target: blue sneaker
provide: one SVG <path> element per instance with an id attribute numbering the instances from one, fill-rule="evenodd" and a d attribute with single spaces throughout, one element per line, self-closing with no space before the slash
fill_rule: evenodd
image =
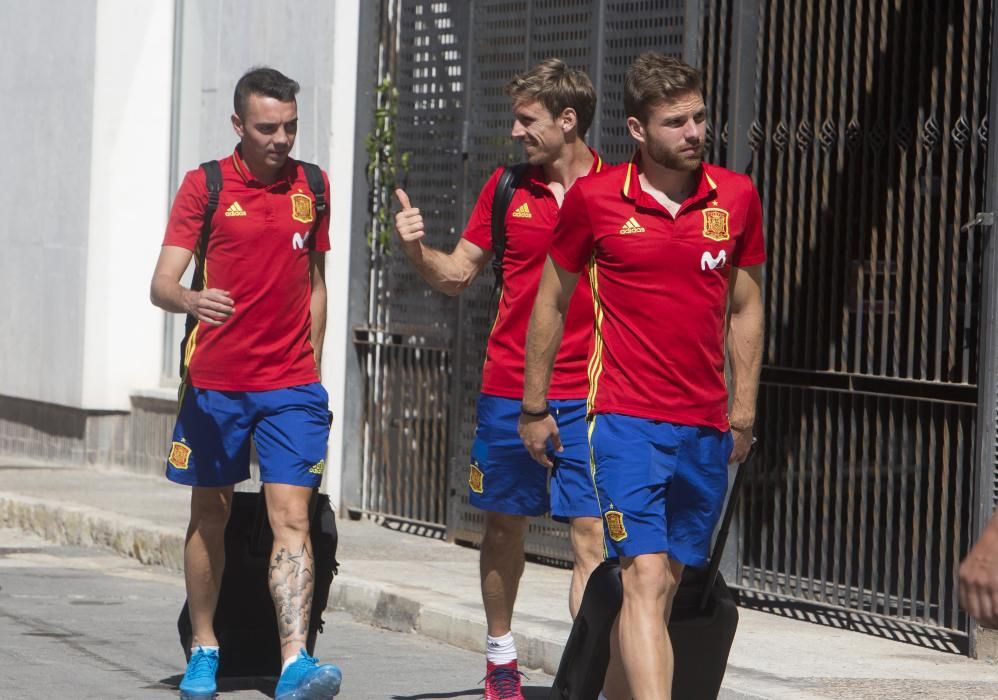
<path id="1" fill-rule="evenodd" d="M 216 691 L 216 674 L 219 662 L 219 655 L 217 650 L 212 649 L 208 650 L 200 646 L 191 655 L 184 677 L 180 684 L 181 700 L 191 700 L 207 698 L 214 698 Z"/>
<path id="2" fill-rule="evenodd" d="M 317 665 L 317 658 L 309 656 L 303 648 L 297 658 L 281 675 L 275 691 L 275 700 L 326 700 L 338 694 L 343 674 L 337 666 L 330 664 Z"/>

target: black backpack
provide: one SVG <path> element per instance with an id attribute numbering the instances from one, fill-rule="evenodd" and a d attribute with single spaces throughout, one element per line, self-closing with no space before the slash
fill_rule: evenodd
<path id="1" fill-rule="evenodd" d="M 503 278 L 503 259 L 506 246 L 506 235 L 505 218 L 515 190 L 521 178 L 529 167 L 529 163 L 523 162 L 504 167 L 494 194 L 491 221 L 491 232 L 493 256 L 491 264 L 494 274 L 493 297 L 502 289 Z"/>
<path id="2" fill-rule="evenodd" d="M 195 291 L 203 290 L 204 283 L 204 266 L 211 229 L 211 223 L 218 206 L 220 194 L 222 190 L 222 179 L 220 165 L 217 159 L 200 164 L 200 168 L 204 171 L 208 193 L 208 202 L 204 212 L 201 231 L 194 257 L 195 267 L 190 288 Z M 317 224 L 328 208 L 324 181 L 321 169 L 315 164 L 298 160 L 303 170 L 315 200 L 316 216 L 313 226 Z M 180 345 L 180 373 L 182 385 L 186 380 L 187 363 L 186 352 L 188 340 L 197 323 L 197 319 L 188 313 L 185 323 L 185 332 Z M 314 245 L 315 237 L 310 235 L 308 245 Z"/>

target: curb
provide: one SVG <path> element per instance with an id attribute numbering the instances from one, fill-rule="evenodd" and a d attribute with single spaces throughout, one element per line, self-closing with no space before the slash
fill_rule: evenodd
<path id="1" fill-rule="evenodd" d="M 121 555 L 133 558 L 144 564 L 182 570 L 184 537 L 173 530 L 136 519 L 117 515 L 111 517 L 104 511 L 74 504 L 55 504 L 41 499 L 0 492 L 0 524 L 21 529 L 38 535 L 50 541 L 67 545 L 108 549 Z"/>
<path id="2" fill-rule="evenodd" d="M 343 574 L 336 576 L 327 608 L 347 611 L 358 621 L 393 631 L 418 634 L 469 651 L 481 652 L 487 629 L 484 616 L 465 614 L 446 604 L 447 594 L 441 591 L 428 592 L 420 588 L 418 597 L 406 587 L 389 583 L 374 583 Z M 522 667 L 538 669 L 551 675 L 556 674 L 565 641 L 570 630 L 569 625 L 545 621 L 524 620 L 519 618 L 514 634 L 519 661 Z"/>
<path id="3" fill-rule="evenodd" d="M 182 572 L 184 537 L 174 530 L 141 520 L 75 504 L 59 503 L 0 491 L 0 525 L 28 531 L 58 544 L 105 549 L 150 565 Z M 353 577 L 347 573 L 336 576 L 326 608 L 347 611 L 361 622 L 393 631 L 419 634 L 450 645 L 480 653 L 486 633 L 485 618 L 461 613 L 445 603 L 449 598 L 445 592 L 412 589 L 390 583 L 376 583 Z M 569 628 L 552 629 L 551 621 L 520 620 L 515 635 L 520 663 L 527 668 L 538 668 L 549 674 L 555 674 Z M 349 562 L 344 562 L 340 567 L 349 569 Z"/>

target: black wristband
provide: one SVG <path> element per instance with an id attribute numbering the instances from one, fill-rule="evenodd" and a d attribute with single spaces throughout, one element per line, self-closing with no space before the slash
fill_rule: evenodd
<path id="1" fill-rule="evenodd" d="M 531 411 L 526 409 L 521 402 L 521 414 L 530 417 L 537 418 L 541 418 L 550 415 L 549 408 L 546 401 L 542 410 L 536 411 Z"/>

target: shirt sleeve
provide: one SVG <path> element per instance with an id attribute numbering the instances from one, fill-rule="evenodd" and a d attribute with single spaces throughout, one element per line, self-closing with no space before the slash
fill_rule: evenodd
<path id="1" fill-rule="evenodd" d="M 550 257 L 562 268 L 572 273 L 579 274 L 589 262 L 595 243 L 595 238 L 583 191 L 582 181 L 570 188 L 565 195 L 553 236 Z"/>
<path id="2" fill-rule="evenodd" d="M 482 189 L 477 200 L 462 236 L 465 239 L 486 251 L 492 251 L 492 211 L 495 192 L 503 169 L 498 167 L 492 174 Z"/>
<path id="3" fill-rule="evenodd" d="M 323 180 L 325 184 L 326 200 L 326 210 L 319 220 L 314 235 L 314 252 L 328 252 L 331 248 L 329 233 L 331 214 L 331 193 L 329 180 L 326 172 L 322 171 Z"/>
<path id="4" fill-rule="evenodd" d="M 763 233 L 762 208 L 759 194 L 754 185 L 750 180 L 749 185 L 748 199 L 744 227 L 733 253 L 732 265 L 736 267 L 748 267 L 764 263 L 766 259 L 765 243 Z"/>
<path id="5" fill-rule="evenodd" d="M 176 246 L 192 251 L 196 249 L 202 228 L 204 215 L 208 200 L 206 180 L 203 170 L 198 169 L 187 172 L 173 202 L 167 224 L 163 245 Z"/>

